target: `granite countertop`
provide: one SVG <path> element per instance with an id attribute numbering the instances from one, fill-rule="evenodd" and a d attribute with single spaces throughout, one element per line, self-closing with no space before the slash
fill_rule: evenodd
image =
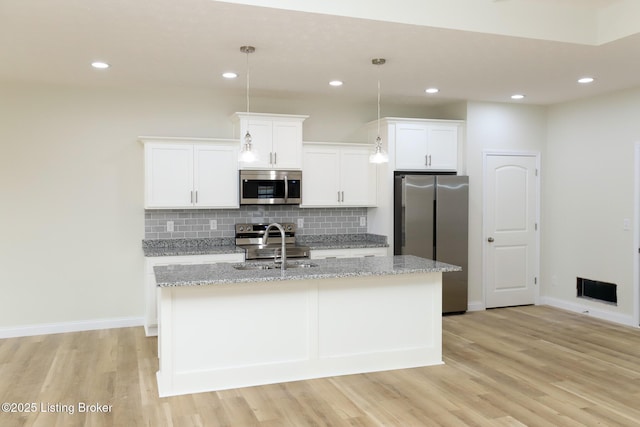
<path id="1" fill-rule="evenodd" d="M 389 247 L 386 236 L 367 233 L 360 233 L 358 234 L 345 234 L 323 235 L 302 235 L 297 238 L 297 243 L 310 247 L 311 250 L 330 249 L 372 248 L 379 247 Z"/>
<path id="2" fill-rule="evenodd" d="M 182 239 L 157 239 L 143 240 L 142 245 L 144 256 L 149 257 L 217 254 L 244 253 L 244 249 L 236 247 L 234 238 L 184 238 Z M 298 245 L 308 246 L 311 250 L 330 249 L 366 248 L 381 247 L 388 247 L 387 237 L 368 233 L 361 233 L 357 234 L 313 235 L 302 235 L 297 237 L 296 241 Z"/>
<path id="3" fill-rule="evenodd" d="M 301 280 L 407 274 L 416 273 L 444 272 L 461 271 L 461 267 L 436 261 L 409 255 L 398 255 L 396 256 L 292 261 L 292 264 L 309 263 L 316 265 L 311 267 L 290 268 L 283 272 L 279 269 L 237 270 L 233 265 L 244 265 L 227 263 L 211 264 L 159 266 L 154 267 L 157 285 L 161 287 L 184 286 L 214 285 L 292 280 Z M 244 264 L 259 265 L 258 261 Z M 270 264 L 270 262 L 265 262 L 261 264 Z"/>
<path id="4" fill-rule="evenodd" d="M 244 249 L 238 248 L 235 244 L 235 238 L 190 238 L 186 239 L 165 239 L 143 240 L 142 245 L 145 257 L 173 256 L 195 255 L 218 254 L 245 253 Z"/>

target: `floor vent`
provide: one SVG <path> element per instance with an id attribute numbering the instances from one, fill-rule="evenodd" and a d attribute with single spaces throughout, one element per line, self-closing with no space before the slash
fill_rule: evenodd
<path id="1" fill-rule="evenodd" d="M 577 280 L 577 297 L 591 299 L 611 304 L 617 305 L 617 285 L 610 283 L 587 279 L 578 277 Z"/>

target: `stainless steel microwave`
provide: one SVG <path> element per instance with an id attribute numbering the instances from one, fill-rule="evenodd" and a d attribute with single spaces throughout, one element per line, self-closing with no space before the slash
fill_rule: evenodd
<path id="1" fill-rule="evenodd" d="M 240 170 L 240 205 L 257 205 L 261 204 L 284 205 L 299 205 L 302 200 L 302 172 L 298 170 L 294 171 L 288 170 Z"/>

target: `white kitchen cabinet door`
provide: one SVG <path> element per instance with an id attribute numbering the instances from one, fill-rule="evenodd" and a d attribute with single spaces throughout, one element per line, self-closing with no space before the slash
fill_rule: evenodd
<path id="1" fill-rule="evenodd" d="M 237 145 L 195 145 L 194 150 L 194 206 L 199 207 L 234 208 L 239 207 L 238 150 Z"/>
<path id="2" fill-rule="evenodd" d="M 340 196 L 339 192 L 340 186 L 340 159 L 339 150 L 333 147 L 310 146 L 303 149 L 303 175 L 302 206 L 338 206 Z"/>
<path id="3" fill-rule="evenodd" d="M 457 170 L 458 145 L 458 130 L 457 126 L 439 125 L 431 125 L 428 130 L 427 146 L 428 164 L 428 169 L 443 171 L 453 171 Z"/>
<path id="4" fill-rule="evenodd" d="M 371 147 L 367 146 L 360 148 L 345 148 L 341 149 L 340 162 L 340 175 L 341 205 L 356 206 L 375 206 L 376 202 L 376 165 L 369 162 L 369 158 Z"/>
<path id="5" fill-rule="evenodd" d="M 302 146 L 302 123 L 298 121 L 273 121 L 273 139 L 272 150 L 273 154 L 272 167 L 279 169 L 300 169 L 302 162 L 301 156 Z"/>
<path id="6" fill-rule="evenodd" d="M 240 135 L 240 142 L 243 147 L 244 145 L 246 132 L 249 131 L 252 141 L 252 149 L 256 151 L 257 159 L 256 161 L 248 163 L 240 162 L 242 168 L 248 167 L 266 169 L 271 167 L 273 138 L 273 129 L 272 122 L 267 120 L 246 120 Z"/>
<path id="7" fill-rule="evenodd" d="M 192 206 L 193 174 L 193 146 L 182 144 L 150 144 L 145 146 L 145 208 L 188 207 Z"/>
<path id="8" fill-rule="evenodd" d="M 428 129 L 426 125 L 416 124 L 396 124 L 395 147 L 395 164 L 397 170 L 420 170 L 427 169 L 428 165 L 427 141 L 428 137 Z"/>

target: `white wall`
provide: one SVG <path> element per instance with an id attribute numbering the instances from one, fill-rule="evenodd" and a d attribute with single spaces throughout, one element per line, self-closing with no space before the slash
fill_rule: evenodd
<path id="1" fill-rule="evenodd" d="M 229 115 L 244 108 L 244 97 L 183 88 L 143 89 L 88 88 L 41 85 L 0 85 L 0 291 L 0 332 L 25 326 L 119 319 L 135 322 L 143 316 L 142 256 L 141 243 L 144 232 L 142 147 L 137 141 L 138 135 L 229 137 L 233 134 Z M 560 301 L 575 302 L 575 276 L 580 276 L 619 283 L 619 308 L 580 300 L 581 303 L 629 316 L 633 310 L 633 270 L 636 251 L 633 245 L 633 231 L 622 231 L 623 218 L 633 219 L 633 144 L 640 139 L 640 90 L 552 107 L 548 110 L 542 107 L 473 102 L 467 104 L 467 171 L 470 177 L 470 302 L 482 303 L 481 227 L 482 223 L 482 151 L 488 149 L 542 151 L 542 295 Z M 367 140 L 363 124 L 376 118 L 375 99 L 370 103 L 351 103 L 332 97 L 319 99 L 284 97 L 280 99 L 251 99 L 255 111 L 311 115 L 304 127 L 306 140 L 359 142 Z M 385 116 L 439 118 L 438 111 L 420 106 L 384 106 Z"/>
<path id="2" fill-rule="evenodd" d="M 469 288 L 469 302 L 472 309 L 484 309 L 484 300 L 482 278 L 482 252 L 483 242 L 482 238 L 483 164 L 483 151 L 488 150 L 543 152 L 546 139 L 546 109 L 542 107 L 513 104 L 469 102 L 467 106 L 467 172 L 470 184 L 469 205 L 469 262 L 468 266 Z"/>
<path id="3" fill-rule="evenodd" d="M 0 222 L 3 226 L 0 242 L 0 281 L 3 296 L 0 300 L 0 328 L 35 325 L 93 321 L 103 319 L 136 319 L 142 316 L 143 289 L 141 285 L 143 260 L 141 246 L 144 231 L 142 146 L 136 140 L 138 135 L 147 134 L 208 136 L 214 127 L 210 118 L 211 102 L 201 95 L 182 91 L 92 89 L 49 86 L 14 85 L 0 86 L 0 116 L 3 122 L 0 128 L 0 193 L 3 207 L 0 212 Z"/>
<path id="4" fill-rule="evenodd" d="M 135 324 L 143 316 L 143 256 L 141 247 L 144 231 L 142 146 L 136 141 L 139 135 L 210 137 L 232 137 L 231 113 L 244 110 L 244 93 L 235 96 L 185 88 L 89 88 L 0 83 L 0 273 L 0 336 L 21 327 L 116 320 Z M 362 125 L 376 117 L 375 95 L 370 103 L 356 104 L 334 97 L 314 99 L 287 96 L 277 99 L 252 99 L 252 111 L 311 115 L 304 126 L 305 140 L 366 142 L 366 132 Z M 414 106 L 384 106 L 388 115 L 428 117 L 428 108 Z"/>
<path id="5" fill-rule="evenodd" d="M 547 150 L 544 160 L 543 190 L 544 194 L 542 248 L 542 292 L 549 300 L 572 308 L 579 306 L 592 311 L 609 312 L 612 319 L 624 321 L 634 315 L 634 265 L 638 256 L 633 240 L 638 224 L 634 224 L 634 143 L 640 141 L 640 89 L 554 106 L 549 109 Z M 576 298 L 576 280 L 577 276 L 618 284 L 618 307 Z M 631 220 L 631 230 L 623 230 L 624 219 Z"/>

